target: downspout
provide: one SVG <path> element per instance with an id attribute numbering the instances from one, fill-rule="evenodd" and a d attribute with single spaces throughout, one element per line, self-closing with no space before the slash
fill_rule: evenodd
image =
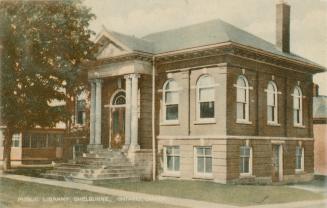
<path id="1" fill-rule="evenodd" d="M 156 134 L 155 127 L 155 56 L 153 56 L 152 61 L 152 180 L 155 181 L 156 179 L 156 146 L 155 139 Z"/>

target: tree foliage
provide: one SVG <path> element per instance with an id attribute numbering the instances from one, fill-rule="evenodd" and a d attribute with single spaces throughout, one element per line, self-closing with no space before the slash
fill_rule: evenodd
<path id="1" fill-rule="evenodd" d="M 52 127 L 59 121 L 67 121 L 71 117 L 68 109 L 73 101 L 73 97 L 84 89 L 87 80 L 86 73 L 79 67 L 82 62 L 89 59 L 93 59 L 94 44 L 89 40 L 93 32 L 88 28 L 90 20 L 95 16 L 78 0 L 61 0 L 59 1 L 0 1 L 0 8 L 1 21 L 0 26 L 0 40 L 2 44 L 1 59 L 1 104 L 1 125 L 6 126 L 4 143 L 5 148 L 4 159 L 10 159 L 11 138 L 13 133 L 23 131 L 37 126 L 44 127 Z M 53 102 L 66 102 L 66 108 L 53 106 Z M 7 169 L 11 164 L 7 162 Z"/>

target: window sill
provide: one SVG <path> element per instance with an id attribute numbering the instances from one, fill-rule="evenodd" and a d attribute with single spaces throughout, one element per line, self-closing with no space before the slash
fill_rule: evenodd
<path id="1" fill-rule="evenodd" d="M 294 128 L 306 128 L 304 125 L 300 124 L 294 124 Z"/>
<path id="2" fill-rule="evenodd" d="M 180 172 L 164 172 L 162 175 L 162 177 L 172 177 L 179 178 L 180 176 Z"/>
<path id="3" fill-rule="evenodd" d="M 302 169 L 296 169 L 295 172 L 295 174 L 303 174 L 304 172 L 304 170 Z"/>
<path id="4" fill-rule="evenodd" d="M 252 124 L 252 122 L 247 120 L 237 120 L 236 123 L 239 124 L 244 124 L 248 125 Z"/>
<path id="5" fill-rule="evenodd" d="M 267 125 L 270 126 L 280 127 L 281 125 L 282 124 L 272 122 L 268 122 Z"/>
<path id="6" fill-rule="evenodd" d="M 204 175 L 196 175 L 192 178 L 195 179 L 200 179 L 213 180 L 214 179 L 212 174 L 208 174 Z"/>
<path id="7" fill-rule="evenodd" d="M 240 178 L 253 178 L 256 176 L 254 176 L 250 173 L 241 173 L 240 176 Z"/>
<path id="8" fill-rule="evenodd" d="M 165 121 L 161 123 L 160 122 L 160 126 L 175 126 L 180 125 L 179 121 Z"/>
<path id="9" fill-rule="evenodd" d="M 197 120 L 192 123 L 195 125 L 210 124 L 216 124 L 216 119 L 200 119 L 202 120 Z"/>

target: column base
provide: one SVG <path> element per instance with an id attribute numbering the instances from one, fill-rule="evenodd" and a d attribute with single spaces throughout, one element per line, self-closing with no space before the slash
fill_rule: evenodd
<path id="1" fill-rule="evenodd" d="M 133 144 L 129 145 L 128 153 L 129 152 L 135 152 L 140 150 L 140 145 L 131 145 Z"/>
<path id="2" fill-rule="evenodd" d="M 122 149 L 122 152 L 128 152 L 130 147 L 130 144 L 126 144 L 122 147 L 121 151 Z"/>
<path id="3" fill-rule="evenodd" d="M 92 151 L 99 150 L 103 149 L 103 145 L 101 144 L 89 144 L 87 147 L 87 151 L 90 151 L 88 152 Z"/>

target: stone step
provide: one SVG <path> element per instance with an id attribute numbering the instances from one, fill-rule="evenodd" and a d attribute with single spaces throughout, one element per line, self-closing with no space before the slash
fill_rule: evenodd
<path id="1" fill-rule="evenodd" d="M 117 182 L 126 181 L 135 182 L 140 181 L 140 177 L 138 176 L 136 177 L 127 177 L 129 178 L 123 177 L 105 178 L 98 179 L 94 179 L 79 177 L 72 177 L 68 179 L 72 181 L 74 182 L 88 184 L 101 184 L 101 183 L 110 181 L 111 182 Z"/>

